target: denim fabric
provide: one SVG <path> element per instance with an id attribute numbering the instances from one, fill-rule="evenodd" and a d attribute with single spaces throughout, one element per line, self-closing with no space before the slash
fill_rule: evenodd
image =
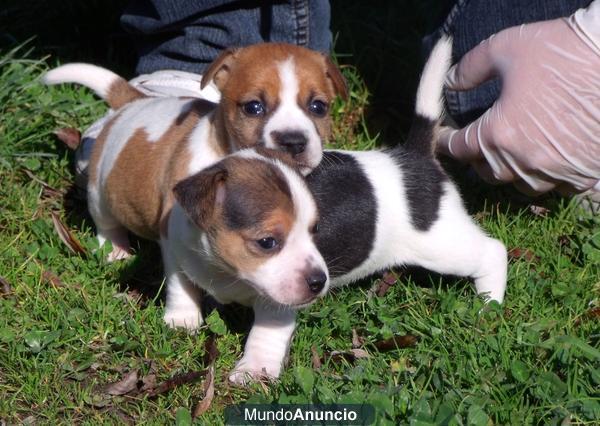
<path id="1" fill-rule="evenodd" d="M 330 6 L 328 0 L 295 0 L 277 1 L 255 0 L 238 1 L 208 0 L 132 0 L 121 17 L 121 25 L 133 36 L 138 52 L 139 59 L 136 69 L 137 74 L 150 73 L 158 70 L 171 69 L 200 73 L 211 63 L 224 48 L 235 46 L 243 46 L 264 41 L 293 43 L 329 54 L 332 43 L 332 36 L 330 30 Z"/>
<path id="2" fill-rule="evenodd" d="M 424 39 L 424 48 L 426 52 L 430 51 L 435 41 L 443 32 L 452 35 L 454 40 L 453 51 L 454 62 L 458 61 L 463 55 L 482 41 L 500 30 L 517 25 L 538 21 L 547 20 L 570 15 L 578 9 L 590 4 L 592 0 L 458 0 L 445 22 L 438 30 Z M 496 79 L 488 82 L 475 89 L 464 92 L 447 91 L 446 98 L 449 113 L 460 126 L 464 126 L 481 115 L 489 108 L 498 96 L 501 88 L 500 82 Z"/>

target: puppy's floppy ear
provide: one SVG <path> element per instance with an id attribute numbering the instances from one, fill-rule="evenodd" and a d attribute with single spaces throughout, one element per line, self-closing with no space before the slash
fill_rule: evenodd
<path id="1" fill-rule="evenodd" d="M 326 73 L 327 77 L 331 80 L 336 94 L 340 96 L 344 100 L 348 100 L 348 91 L 347 87 L 346 82 L 338 67 L 334 64 L 330 57 L 324 54 L 323 53 L 323 57 L 325 61 Z"/>
<path id="2" fill-rule="evenodd" d="M 213 216 L 215 209 L 224 203 L 225 195 L 225 183 L 228 176 L 228 172 L 225 166 L 220 162 L 189 177 L 177 183 L 173 189 L 174 194 L 177 201 L 182 207 L 190 219 L 198 226 L 202 229 L 206 228 Z"/>
<path id="3" fill-rule="evenodd" d="M 204 74 L 201 81 L 201 90 L 212 81 L 213 81 L 220 91 L 227 81 L 232 66 L 236 59 L 238 53 L 240 49 L 238 48 L 227 48 L 212 62 Z"/>

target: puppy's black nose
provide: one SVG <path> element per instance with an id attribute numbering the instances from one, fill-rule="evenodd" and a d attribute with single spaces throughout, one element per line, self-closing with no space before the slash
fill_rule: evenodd
<path id="1" fill-rule="evenodd" d="M 276 144 L 278 144 L 283 150 L 288 152 L 293 155 L 301 154 L 305 150 L 308 140 L 306 136 L 303 132 L 297 131 L 272 131 L 271 135 Z"/>
<path id="2" fill-rule="evenodd" d="M 327 281 L 327 276 L 323 271 L 319 270 L 314 270 L 306 277 L 306 281 L 311 292 L 318 294 L 324 287 Z"/>

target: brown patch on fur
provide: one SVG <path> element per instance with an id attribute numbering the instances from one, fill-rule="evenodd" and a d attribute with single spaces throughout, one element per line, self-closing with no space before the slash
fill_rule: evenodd
<path id="1" fill-rule="evenodd" d="M 146 98 L 147 96 L 128 83 L 125 79 L 119 78 L 111 84 L 106 97 L 106 101 L 112 109 L 118 109 L 126 104 L 138 99 Z"/>
<path id="2" fill-rule="evenodd" d="M 273 255 L 277 253 L 284 244 L 295 220 L 295 212 L 290 190 L 286 178 L 277 167 L 263 160 L 234 157 L 226 158 L 220 162 L 178 183 L 174 190 L 177 200 L 189 216 L 199 227 L 207 232 L 216 254 L 223 263 L 236 271 L 253 271 Z M 268 251 L 262 249 L 256 244 L 257 240 L 268 237 L 275 238 L 280 244 L 279 248 Z"/>
<path id="3" fill-rule="evenodd" d="M 123 148 L 106 181 L 103 189 L 109 209 L 119 223 L 138 235 L 150 239 L 158 239 L 162 229 L 166 232 L 166 222 L 174 201 L 172 190 L 173 186 L 187 175 L 190 154 L 188 150 L 188 137 L 202 116 L 211 110 L 213 106 L 203 101 L 194 101 L 193 107 L 184 112 L 159 140 L 151 142 L 145 130 L 138 129 Z"/>
<path id="4" fill-rule="evenodd" d="M 99 159 L 102 155 L 106 141 L 106 138 L 115 122 L 121 116 L 119 111 L 115 116 L 110 119 L 102 129 L 95 141 L 90 158 L 88 169 L 89 177 L 89 181 L 88 185 L 97 186 L 98 166 Z"/>

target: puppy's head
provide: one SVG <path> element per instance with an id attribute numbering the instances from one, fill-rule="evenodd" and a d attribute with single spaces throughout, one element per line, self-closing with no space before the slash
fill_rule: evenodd
<path id="1" fill-rule="evenodd" d="M 178 183 L 174 189 L 175 197 L 189 219 L 199 231 L 197 239 L 200 251 L 208 253 L 219 266 L 247 282 L 260 294 L 280 304 L 298 307 L 308 304 L 327 291 L 329 278 L 324 260 L 314 244 L 313 235 L 317 228 L 318 215 L 316 205 L 301 176 L 282 160 L 260 155 L 268 150 L 243 150 L 228 157 L 216 164 Z"/>
<path id="2" fill-rule="evenodd" d="M 347 98 L 347 90 L 343 76 L 327 56 L 312 50 L 289 44 L 263 43 L 239 49 L 227 49 L 209 68 L 202 79 L 202 86 L 213 80 L 221 92 L 220 115 L 234 151 L 257 144 L 290 153 L 303 174 L 308 174 L 322 159 L 323 142 L 330 136 L 331 128 L 330 106 L 336 95 Z"/>

